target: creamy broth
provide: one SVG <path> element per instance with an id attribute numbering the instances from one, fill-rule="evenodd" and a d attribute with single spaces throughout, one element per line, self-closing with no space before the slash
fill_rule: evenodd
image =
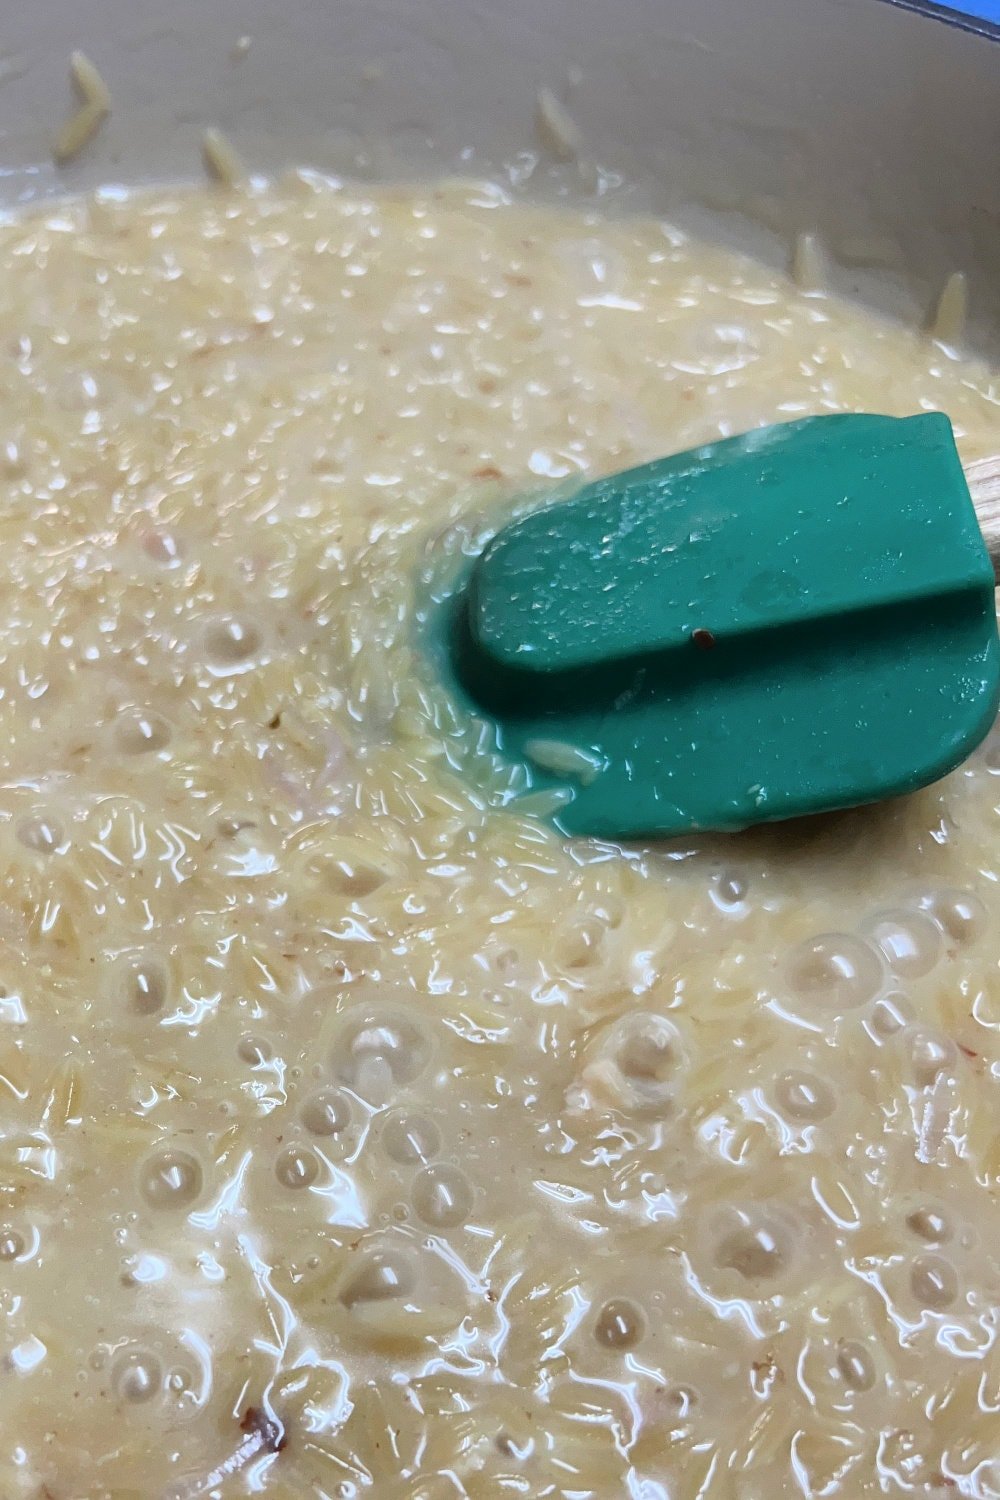
<path id="1" fill-rule="evenodd" d="M 62 205 L 0 228 L 0 571 L 0 1295 L 3 1314 L 0 1490 L 3 1500 L 267 1495 L 426 1500 L 503 1495 L 757 1500 L 778 1495 L 1000 1495 L 1000 980 L 995 937 L 999 755 L 989 746 L 943 783 L 900 803 L 789 828 L 641 849 L 565 840 L 505 791 L 413 646 L 414 574 L 520 495 L 771 421 L 825 410 L 948 411 L 967 459 L 995 449 L 1000 383 L 986 367 L 662 225 L 511 205 L 489 184 L 357 196 L 301 174 L 256 196 L 199 190 Z"/>

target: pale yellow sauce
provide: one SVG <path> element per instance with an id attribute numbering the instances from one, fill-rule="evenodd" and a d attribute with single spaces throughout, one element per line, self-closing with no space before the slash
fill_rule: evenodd
<path id="1" fill-rule="evenodd" d="M 796 827 L 641 851 L 568 841 L 491 791 L 464 723 L 453 719 L 412 645 L 410 580 L 429 549 L 460 545 L 490 509 L 552 480 L 610 470 L 768 421 L 827 410 L 949 411 L 970 459 L 995 448 L 1000 384 L 986 368 L 661 226 L 510 206 L 488 186 L 355 196 L 303 179 L 258 197 L 202 192 L 64 206 L 0 229 L 0 1257 L 0 1493 L 2 1500 L 266 1495 L 292 1497 L 727 1497 L 1000 1494 L 1000 983 L 995 935 L 998 790 L 989 747 L 944 783 L 897 805 Z"/>

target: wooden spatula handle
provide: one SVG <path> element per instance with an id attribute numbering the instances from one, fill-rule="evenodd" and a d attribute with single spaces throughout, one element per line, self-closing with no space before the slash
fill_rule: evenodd
<path id="1" fill-rule="evenodd" d="M 993 564 L 996 575 L 1000 580 L 1000 456 L 971 462 L 964 470 L 988 553 Z"/>

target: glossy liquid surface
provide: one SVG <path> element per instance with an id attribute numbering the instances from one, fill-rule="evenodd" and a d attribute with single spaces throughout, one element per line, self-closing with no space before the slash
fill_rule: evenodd
<path id="1" fill-rule="evenodd" d="M 999 1494 L 1000 988 L 996 964 L 998 751 L 906 802 L 790 829 L 641 851 L 560 839 L 475 758 L 475 730 L 455 720 L 412 648 L 412 576 L 431 554 L 472 545 L 486 514 L 538 483 L 607 471 L 763 423 L 817 411 L 946 409 L 969 459 L 995 444 L 1000 385 L 990 371 L 659 225 L 512 207 L 489 185 L 356 197 L 303 177 L 255 198 L 200 192 L 62 206 L 0 229 L 0 572 L 0 1495 L 43 1499 L 227 1496 L 715 1497 Z"/>

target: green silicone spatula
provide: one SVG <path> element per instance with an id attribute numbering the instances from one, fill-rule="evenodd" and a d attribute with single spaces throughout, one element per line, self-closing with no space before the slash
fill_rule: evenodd
<path id="1" fill-rule="evenodd" d="M 880 800 L 926 785 L 959 764 L 985 735 L 998 711 L 1000 668 L 992 559 L 1000 558 L 1000 461 L 963 472 L 947 417 L 927 414 L 904 419 L 841 414 L 776 426 L 658 461 L 588 485 L 571 498 L 532 511 L 501 530 L 428 613 L 434 653 L 456 696 L 493 727 L 501 754 L 526 768 L 532 785 L 564 788 L 558 823 L 568 833 L 609 837 L 668 836 L 695 829 L 727 830 Z"/>

